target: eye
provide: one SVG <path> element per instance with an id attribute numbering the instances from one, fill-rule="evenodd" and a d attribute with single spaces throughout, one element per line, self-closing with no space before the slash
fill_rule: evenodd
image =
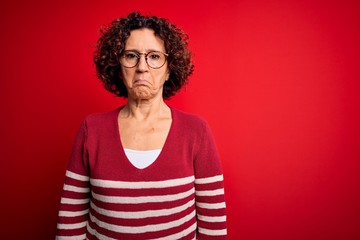
<path id="1" fill-rule="evenodd" d="M 125 58 L 130 60 L 133 59 L 139 58 L 138 54 L 137 54 L 134 52 L 128 52 L 124 53 L 124 56 Z"/>
<path id="2" fill-rule="evenodd" d="M 159 60 L 161 57 L 162 56 L 158 53 L 156 52 L 152 52 L 148 54 L 148 58 L 151 60 Z"/>

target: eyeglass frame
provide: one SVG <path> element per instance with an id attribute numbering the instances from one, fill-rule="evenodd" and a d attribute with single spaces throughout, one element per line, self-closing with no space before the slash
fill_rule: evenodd
<path id="1" fill-rule="evenodd" d="M 136 67 L 139 63 L 140 61 L 141 55 L 144 55 L 145 59 L 145 61 L 148 67 L 152 69 L 159 69 L 164 66 L 167 61 L 169 54 L 165 53 L 164 52 L 155 50 L 144 53 L 138 52 L 134 50 L 124 50 L 121 54 L 120 58 L 125 58 L 125 53 L 128 52 L 133 52 L 136 56 L 137 54 L 137 62 L 134 66 L 130 67 L 124 66 L 125 65 L 121 64 L 121 61 L 119 62 L 121 66 L 125 67 L 126 68 L 132 68 Z M 165 58 L 165 60 L 163 64 L 159 67 L 154 68 L 149 65 L 147 56 L 151 53 L 155 53 L 153 52 L 158 53 L 164 54 Z"/>

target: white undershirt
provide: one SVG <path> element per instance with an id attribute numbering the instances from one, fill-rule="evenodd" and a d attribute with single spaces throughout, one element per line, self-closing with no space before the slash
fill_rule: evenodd
<path id="1" fill-rule="evenodd" d="M 149 166 L 156 160 L 159 155 L 161 151 L 161 149 L 151 150 L 147 150 L 143 151 L 135 150 L 124 148 L 125 153 L 127 157 L 131 163 L 133 165 L 137 168 L 139 169 L 143 169 Z"/>

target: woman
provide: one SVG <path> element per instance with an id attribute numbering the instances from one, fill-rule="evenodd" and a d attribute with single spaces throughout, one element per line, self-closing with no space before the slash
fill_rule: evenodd
<path id="1" fill-rule="evenodd" d="M 94 59 L 98 75 L 107 90 L 128 100 L 126 105 L 111 112 L 93 114 L 87 117 L 80 128 L 74 143 L 66 175 L 59 216 L 57 239 L 196 239 L 226 239 L 226 221 L 223 179 L 219 157 L 209 127 L 202 119 L 167 106 L 164 101 L 174 95 L 186 82 L 193 69 L 190 53 L 187 48 L 187 37 L 182 31 L 164 19 L 153 16 L 147 17 L 135 12 L 113 22 L 103 31 L 98 43 Z"/>

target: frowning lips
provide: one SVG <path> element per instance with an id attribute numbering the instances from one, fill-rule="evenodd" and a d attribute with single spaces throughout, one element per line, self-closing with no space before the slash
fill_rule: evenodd
<path id="1" fill-rule="evenodd" d="M 136 87 L 136 85 L 140 85 L 149 86 L 150 85 L 149 81 L 148 81 L 145 79 L 137 79 L 133 82 Z"/>

